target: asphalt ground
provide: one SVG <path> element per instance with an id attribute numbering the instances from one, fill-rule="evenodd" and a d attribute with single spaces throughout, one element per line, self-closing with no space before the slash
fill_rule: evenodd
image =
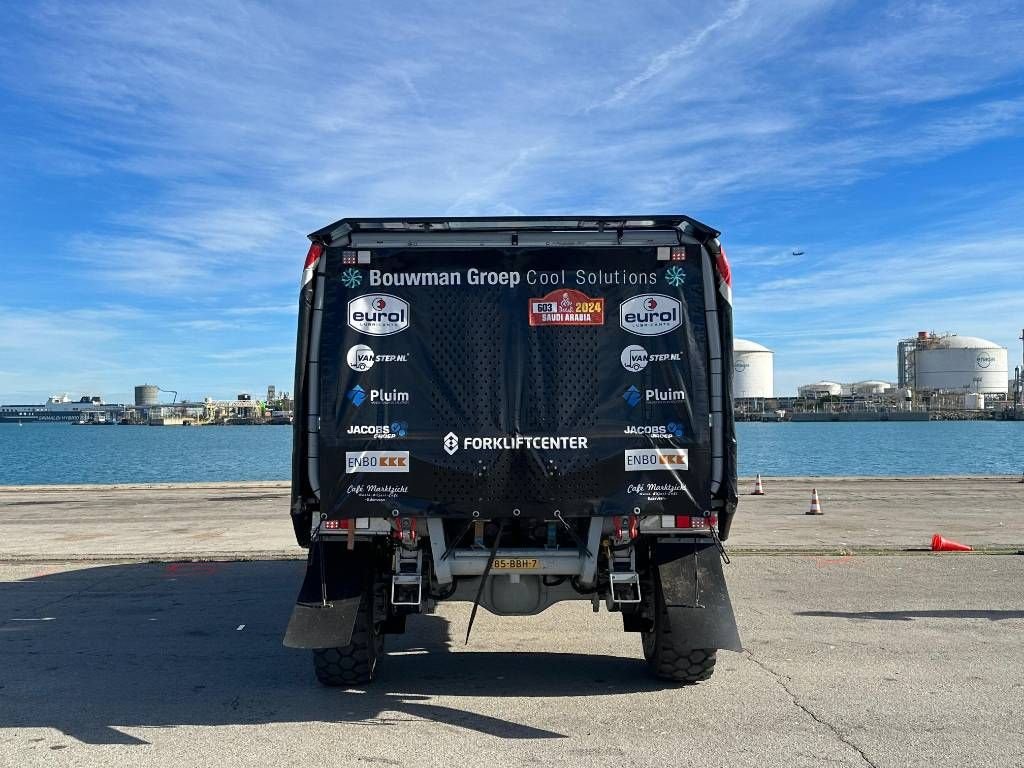
<path id="1" fill-rule="evenodd" d="M 680 688 L 649 677 L 637 636 L 623 633 L 617 617 L 583 603 L 561 604 L 536 617 L 502 619 L 481 613 L 469 645 L 462 646 L 469 606 L 445 604 L 437 614 L 413 619 L 405 636 L 389 638 L 379 680 L 367 690 L 324 689 L 314 681 L 308 652 L 285 649 L 280 643 L 304 565 L 294 561 L 105 563 L 8 563 L 0 566 L 0 766 L 253 766 L 529 766 L 1024 766 L 1024 557 L 972 554 L 833 556 L 739 556 L 726 568 L 746 652 L 722 654 L 712 681 Z"/>

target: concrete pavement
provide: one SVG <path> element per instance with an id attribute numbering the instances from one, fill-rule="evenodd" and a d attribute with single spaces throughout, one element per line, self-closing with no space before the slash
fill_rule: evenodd
<path id="1" fill-rule="evenodd" d="M 169 559 L 211 558 L 215 559 L 303 557 L 295 544 L 288 513 L 288 485 L 284 483 L 216 483 L 148 486 L 64 486 L 0 487 L 0 560 L 53 559 L 129 560 L 150 557 Z M 767 478 L 767 496 L 751 497 L 752 479 L 740 480 L 741 500 L 729 546 L 735 552 L 786 551 L 831 553 L 926 549 L 934 532 L 994 552 L 1014 552 L 1024 547 L 1024 486 L 1014 477 L 922 478 Z M 806 516 L 812 488 L 817 488 L 825 514 L 821 517 Z"/>
<path id="2" fill-rule="evenodd" d="M 590 613 L 589 604 L 562 604 L 537 617 L 506 619 L 481 614 L 469 647 L 461 646 L 469 606 L 454 603 L 410 622 L 409 634 L 389 640 L 380 680 L 366 691 L 329 690 L 314 683 L 308 652 L 285 649 L 280 642 L 303 565 L 292 561 L 116 564 L 11 564 L 0 566 L 0 765 L 25 766 L 342 765 L 458 766 L 526 765 L 601 766 L 1015 766 L 1024 761 L 1024 656 L 1022 650 L 1024 558 L 1011 556 L 906 555 L 853 557 L 755 556 L 736 558 L 727 571 L 747 652 L 723 653 L 712 681 L 683 689 L 649 678 L 636 635 L 624 634 L 616 615 Z"/>

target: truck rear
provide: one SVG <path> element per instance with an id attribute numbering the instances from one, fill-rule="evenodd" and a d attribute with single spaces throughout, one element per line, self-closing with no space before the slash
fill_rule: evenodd
<path id="1" fill-rule="evenodd" d="M 621 614 L 624 630 L 640 634 L 645 657 L 656 675 L 687 684 L 709 678 L 719 649 L 741 650 L 723 571 L 724 548 L 737 503 L 732 388 L 731 274 L 716 231 L 686 216 L 344 219 L 312 234 L 302 280 L 297 347 L 291 514 L 298 542 L 309 549 L 306 575 L 284 640 L 288 646 L 312 649 L 316 675 L 324 684 L 352 686 L 370 682 L 381 660 L 384 635 L 403 632 L 409 615 L 431 611 L 442 600 L 463 600 L 479 606 L 498 616 L 537 614 L 556 602 L 581 599 Z"/>

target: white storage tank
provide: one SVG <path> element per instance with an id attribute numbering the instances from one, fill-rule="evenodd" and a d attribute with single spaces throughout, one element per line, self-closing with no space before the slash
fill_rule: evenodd
<path id="1" fill-rule="evenodd" d="M 957 390 L 982 394 L 1006 393 L 1008 388 L 1008 362 L 1007 349 L 985 339 L 970 336 L 946 335 L 928 337 L 919 341 L 915 354 L 915 382 L 917 390 Z"/>
<path id="2" fill-rule="evenodd" d="M 890 383 L 878 380 L 869 380 L 858 382 L 851 385 L 851 392 L 856 395 L 867 396 L 881 395 L 893 387 Z"/>
<path id="3" fill-rule="evenodd" d="M 773 351 L 759 344 L 745 339 L 734 338 L 733 347 L 733 363 L 734 367 L 733 394 L 734 398 L 774 398 L 773 373 Z"/>
<path id="4" fill-rule="evenodd" d="M 838 383 L 829 381 L 820 381 L 813 384 L 802 385 L 798 389 L 798 393 L 801 397 L 808 398 L 815 398 L 829 396 L 840 396 L 842 393 L 842 385 Z"/>
<path id="5" fill-rule="evenodd" d="M 967 393 L 964 397 L 964 406 L 965 410 L 985 410 L 985 395 L 978 393 Z"/>

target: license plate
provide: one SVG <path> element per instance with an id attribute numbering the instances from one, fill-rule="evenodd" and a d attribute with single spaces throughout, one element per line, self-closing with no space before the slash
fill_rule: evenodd
<path id="1" fill-rule="evenodd" d="M 537 570 L 541 568 L 540 560 L 536 558 L 495 558 L 492 566 L 492 570 Z"/>

